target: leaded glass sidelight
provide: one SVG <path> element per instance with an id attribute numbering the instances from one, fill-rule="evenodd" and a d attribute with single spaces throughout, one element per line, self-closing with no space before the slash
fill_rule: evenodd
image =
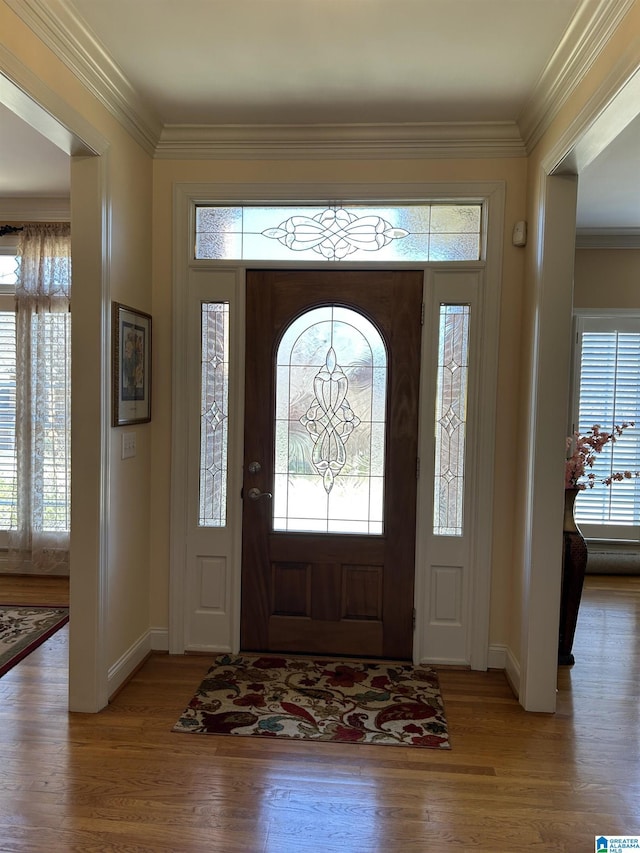
<path id="1" fill-rule="evenodd" d="M 379 331 L 367 318 L 353 310 L 338 306 L 325 306 L 311 310 L 294 320 L 286 330 L 279 344 L 276 362 L 276 397 L 273 523 L 275 530 L 364 534 L 383 534 L 383 518 L 387 352 Z"/>
<path id="2" fill-rule="evenodd" d="M 464 460 L 467 418 L 467 399 L 469 364 L 469 328 L 470 310 L 468 305 L 454 305 L 442 304 L 440 308 L 437 393 L 436 398 L 435 427 L 434 535 L 462 536 L 463 528 Z"/>
<path id="3" fill-rule="evenodd" d="M 205 527 L 225 527 L 226 521 L 228 421 L 229 316 L 229 303 L 201 303 L 201 393 L 199 525 Z"/>

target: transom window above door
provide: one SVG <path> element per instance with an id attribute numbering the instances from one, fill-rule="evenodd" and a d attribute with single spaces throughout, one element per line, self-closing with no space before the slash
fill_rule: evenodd
<path id="1" fill-rule="evenodd" d="M 195 260 L 250 260 L 343 261 L 362 262 L 371 260 L 401 262 L 476 261 L 481 258 L 482 204 L 450 202 L 401 206 L 370 205 L 248 206 L 220 206 L 200 205 L 195 208 Z"/>

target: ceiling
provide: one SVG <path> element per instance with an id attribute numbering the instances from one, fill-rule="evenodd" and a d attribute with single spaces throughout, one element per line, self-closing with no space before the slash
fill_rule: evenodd
<path id="1" fill-rule="evenodd" d="M 57 197 L 69 194 L 69 183 L 70 161 L 68 156 L 25 122 L 12 113 L 8 108 L 0 104 L 0 126 L 2 130 L 0 137 L 0 197 Z"/>
<path id="2" fill-rule="evenodd" d="M 144 99 L 152 104 L 164 123 L 364 123 L 509 120 L 518 114 L 577 8 L 578 0 L 364 0 L 180 0 L 72 0 L 73 4 Z"/>
<path id="3" fill-rule="evenodd" d="M 73 22 L 73 32 L 109 72 L 160 125 L 394 125 L 441 122 L 511 123 L 520 121 L 544 83 L 546 67 L 580 35 L 581 17 L 596 0 L 207 0 L 57 0 L 50 5 L 64 15 L 60 20 Z M 631 123 L 580 175 L 578 226 L 587 229 L 640 229 L 640 118 Z M 0 198 L 68 195 L 69 177 L 68 158 L 0 104 Z M 29 7 L 36 0 L 13 0 L 11 5 Z"/>

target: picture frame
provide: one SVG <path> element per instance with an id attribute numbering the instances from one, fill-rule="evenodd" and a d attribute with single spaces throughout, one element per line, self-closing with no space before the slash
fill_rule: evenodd
<path id="1" fill-rule="evenodd" d="M 151 357 L 152 319 L 150 315 L 118 302 L 112 302 L 112 427 L 146 423 L 151 420 Z"/>

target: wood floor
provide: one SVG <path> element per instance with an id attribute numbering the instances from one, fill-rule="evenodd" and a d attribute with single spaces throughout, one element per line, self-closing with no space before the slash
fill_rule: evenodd
<path id="1" fill-rule="evenodd" d="M 171 729 L 207 669 L 208 658 L 154 655 L 100 715 L 67 714 L 67 631 L 66 627 L 0 679 L 0 849 L 1 853 L 59 851 L 148 853 L 202 851 L 256 853 L 417 853 L 444 851 L 592 853 L 596 834 L 640 835 L 640 577 L 606 577 L 588 577 L 574 648 L 576 665 L 559 671 L 556 715 L 526 714 L 515 701 L 501 672 L 439 671 L 452 742 L 451 752 L 408 748 L 288 742 L 250 738 L 173 734 Z M 0 598 L 19 592 L 0 582 Z"/>

